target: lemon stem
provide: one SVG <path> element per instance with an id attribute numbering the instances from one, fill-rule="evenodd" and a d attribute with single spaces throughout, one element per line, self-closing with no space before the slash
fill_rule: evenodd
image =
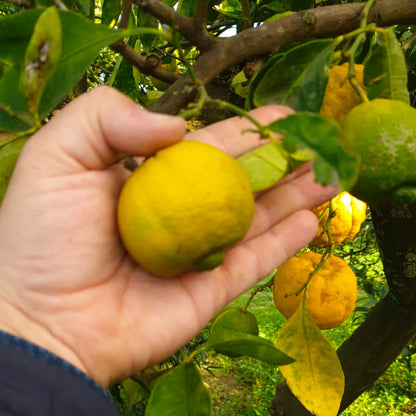
<path id="1" fill-rule="evenodd" d="M 315 274 L 324 267 L 332 255 L 333 250 L 334 249 L 328 248 L 322 255 L 320 262 L 316 265 L 314 269 L 310 274 L 308 279 L 305 283 L 305 284 L 301 286 L 301 288 L 294 292 L 285 295 L 285 297 L 293 296 L 293 295 L 297 296 L 302 293 L 304 289 L 306 294 L 307 289 Z"/>
<path id="2" fill-rule="evenodd" d="M 270 278 L 263 284 L 256 288 L 252 290 L 248 299 L 244 305 L 241 309 L 244 313 L 245 312 L 247 311 L 248 307 L 256 295 L 261 292 L 265 289 L 267 288 L 271 288 L 273 285 L 275 275 L 277 271 L 276 269 L 272 274 Z"/>

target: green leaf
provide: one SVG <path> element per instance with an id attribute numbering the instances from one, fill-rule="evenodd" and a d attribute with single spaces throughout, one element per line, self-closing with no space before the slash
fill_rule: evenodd
<path id="1" fill-rule="evenodd" d="M 22 92 L 19 87 L 20 76 L 21 72 L 21 66 L 17 65 L 8 66 L 0 79 L 0 130 L 4 130 L 12 132 L 22 132 L 28 130 L 34 123 L 33 118 L 28 109 L 26 100 Z"/>
<path id="2" fill-rule="evenodd" d="M 121 382 L 122 387 L 124 391 L 126 400 L 129 404 L 134 405 L 139 402 L 143 400 L 148 398 L 149 396 L 148 390 L 143 386 L 137 382 L 132 380 L 131 378 L 127 378 Z"/>
<path id="3" fill-rule="evenodd" d="M 232 356 L 246 355 L 271 364 L 274 365 L 283 365 L 291 363 L 293 360 L 290 356 L 285 354 L 274 346 L 272 342 L 263 338 L 243 332 L 223 328 L 212 333 L 212 334 L 205 344 L 206 348 L 212 349 L 219 353 L 226 354 Z"/>
<path id="4" fill-rule="evenodd" d="M 338 142 L 339 125 L 333 121 L 317 114 L 299 112 L 283 119 L 277 120 L 268 127 L 273 131 L 284 135 L 283 145 L 287 151 L 292 153 L 307 148 L 311 149 L 314 153 L 313 160 L 314 158 L 313 166 L 315 173 L 315 179 L 323 185 L 331 184 L 341 184 L 343 190 L 349 190 L 354 184 L 357 178 L 359 166 L 358 160 L 346 152 Z"/>
<path id="5" fill-rule="evenodd" d="M 249 88 L 249 81 L 246 77 L 244 71 L 239 71 L 233 78 L 231 82 L 231 89 L 237 94 L 245 98 L 248 96 Z"/>
<path id="6" fill-rule="evenodd" d="M 280 13 L 284 12 L 288 10 L 288 1 L 286 0 L 276 0 L 266 4 L 262 5 L 261 8 L 262 10 L 263 8 L 271 10 L 275 12 Z"/>
<path id="7" fill-rule="evenodd" d="M 96 57 L 102 48 L 112 43 L 126 35 L 125 31 L 119 30 L 111 30 L 101 25 L 94 24 L 89 20 L 81 16 L 68 12 L 60 12 L 62 27 L 62 53 L 55 73 L 51 80 L 48 84 L 40 104 L 40 113 L 41 117 L 47 115 L 55 106 L 61 102 L 87 69 L 90 64 Z"/>
<path id="8" fill-rule="evenodd" d="M 407 69 L 405 59 L 399 41 L 398 43 L 393 27 L 382 32 L 379 38 L 381 45 L 378 44 L 365 65 L 364 74 L 364 82 L 367 88 L 367 92 L 369 99 L 380 98 L 386 98 L 403 101 L 409 105 L 409 94 L 407 86 Z"/>
<path id="9" fill-rule="evenodd" d="M 295 313 L 284 325 L 280 331 L 276 346 L 283 351 L 292 355 L 295 361 L 288 365 L 279 368 L 293 394 L 297 397 L 304 407 L 316 416 L 337 416 L 345 385 L 343 370 L 335 350 L 313 321 L 310 313 L 306 305 L 305 296 L 303 296 L 301 304 Z"/>
<path id="10" fill-rule="evenodd" d="M 298 11 L 303 10 L 310 9 L 315 7 L 315 3 L 314 0 L 289 0 L 289 6 L 290 10 L 294 11 Z"/>
<path id="11" fill-rule="evenodd" d="M 287 105 L 298 111 L 306 111 L 319 112 L 323 100 L 328 79 L 328 67 L 335 44 L 333 40 L 317 40 L 308 42 L 293 48 L 284 54 L 273 57 L 258 73 L 251 83 L 250 98 L 251 105 L 258 107 L 273 103 Z"/>
<path id="12" fill-rule="evenodd" d="M 225 329 L 229 329 L 240 332 L 247 333 L 258 336 L 259 330 L 258 323 L 256 317 L 250 312 L 241 308 L 237 307 L 228 307 L 221 310 L 214 318 L 211 324 L 210 329 L 211 334 L 219 330 Z"/>
<path id="13" fill-rule="evenodd" d="M 193 17 L 195 13 L 196 5 L 196 4 L 195 0 L 180 0 L 178 4 L 178 12 L 186 16 L 187 17 Z"/>
<path id="14" fill-rule="evenodd" d="M 248 177 L 253 191 L 260 191 L 268 188 L 284 177 L 288 170 L 288 161 L 286 156 L 286 152 L 282 152 L 281 147 L 274 143 L 270 143 L 247 153 L 237 159 L 240 165 L 243 169 Z"/>
<path id="15" fill-rule="evenodd" d="M 62 36 L 60 19 L 56 7 L 53 6 L 48 8 L 41 14 L 34 27 L 32 36 L 27 47 L 24 60 L 23 69 L 20 78 L 20 85 L 27 100 L 28 104 L 28 108 L 31 113 L 37 115 L 39 102 L 49 80 L 55 71 L 57 66 L 58 60 L 61 54 Z"/>
<path id="16" fill-rule="evenodd" d="M 152 51 L 153 46 L 155 41 L 155 35 L 151 34 L 143 34 L 138 37 L 140 41 L 136 42 L 135 50 L 140 53 L 144 53 L 146 54 Z M 137 16 L 137 28 L 149 28 L 158 29 L 158 22 L 156 18 L 140 9 Z"/>
<path id="17" fill-rule="evenodd" d="M 240 3 L 238 0 L 223 0 L 218 6 L 214 6 L 215 10 L 227 17 L 239 20 L 243 20 L 247 18 L 242 10 Z"/>
<path id="18" fill-rule="evenodd" d="M 5 194 L 11 177 L 18 157 L 23 146 L 27 141 L 29 136 L 23 136 L 14 140 L 10 139 L 7 144 L 0 144 L 0 204 L 3 199 Z"/>
<path id="19" fill-rule="evenodd" d="M 78 11 L 79 9 L 84 15 L 88 17 L 90 14 L 91 10 L 94 5 L 94 2 L 91 0 L 75 0 L 76 3 L 78 7 Z"/>
<path id="20" fill-rule="evenodd" d="M 39 109 L 39 114 L 41 118 L 45 116 L 63 100 L 71 89 L 82 76 L 103 47 L 112 43 L 125 35 L 125 31 L 119 30 L 110 30 L 102 25 L 98 25 L 83 17 L 70 12 L 59 11 L 62 30 L 62 51 L 55 70 L 46 87 L 40 100 Z M 25 54 L 33 33 L 36 22 L 43 10 L 36 9 L 22 12 L 0 19 L 0 61 L 4 64 L 3 75 L 0 79 L 0 129 L 15 131 L 25 131 L 31 124 L 29 110 L 22 90 L 19 86 L 20 75 L 24 67 Z"/>
<path id="21" fill-rule="evenodd" d="M 199 372 L 192 362 L 184 362 L 164 375 L 158 378 L 154 385 L 146 410 L 145 416 L 212 416 L 213 412 L 212 405 L 212 400 L 209 392 L 203 383 Z"/>
<path id="22" fill-rule="evenodd" d="M 102 7 L 102 22 L 103 24 L 108 26 L 113 20 L 118 20 L 118 18 L 121 12 L 122 7 L 121 2 L 120 0 L 104 0 Z"/>

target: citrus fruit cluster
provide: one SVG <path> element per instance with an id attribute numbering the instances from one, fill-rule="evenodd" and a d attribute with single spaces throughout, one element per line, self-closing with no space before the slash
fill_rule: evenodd
<path id="1" fill-rule="evenodd" d="M 211 145 L 194 141 L 181 141 L 156 153 L 135 170 L 125 184 L 120 195 L 118 203 L 118 228 L 124 246 L 133 259 L 146 270 L 160 277 L 172 277 L 190 271 L 201 271 L 213 268 L 222 263 L 224 256 L 224 249 L 242 239 L 249 229 L 254 212 L 254 199 L 248 178 L 235 159 Z"/>
<path id="2" fill-rule="evenodd" d="M 330 244 L 326 227 L 327 222 L 330 220 L 329 230 L 331 235 L 332 244 L 337 245 L 347 242 L 353 239 L 359 231 L 362 224 L 366 218 L 367 207 L 366 203 L 354 197 L 349 192 L 342 192 L 330 200 L 311 210 L 319 220 L 319 227 L 316 236 L 309 245 L 313 247 L 324 247 Z M 331 218 L 329 218 L 330 210 L 331 212 Z M 331 203 L 331 210 L 329 208 Z"/>
<path id="3" fill-rule="evenodd" d="M 340 325 L 354 312 L 357 295 L 357 279 L 352 269 L 344 260 L 336 256 L 331 256 L 320 270 L 314 274 L 307 290 L 306 303 L 314 321 L 320 329 L 330 329 Z M 288 319 L 293 315 L 300 304 L 307 283 L 311 274 L 322 259 L 321 255 L 311 251 L 301 253 L 298 257 L 292 257 L 279 267 L 274 278 L 273 292 L 274 302 L 278 310 Z"/>

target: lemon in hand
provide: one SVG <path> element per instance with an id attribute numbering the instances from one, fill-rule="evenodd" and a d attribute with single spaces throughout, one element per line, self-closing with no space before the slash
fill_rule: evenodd
<path id="1" fill-rule="evenodd" d="M 126 249 L 133 259 L 146 270 L 161 277 L 173 277 L 189 271 L 201 271 L 213 268 L 222 263 L 224 255 L 224 249 L 244 238 L 250 226 L 254 212 L 254 199 L 248 179 L 236 160 L 217 148 L 208 144 L 192 141 L 182 141 L 156 153 L 135 170 L 124 186 L 120 195 L 118 205 L 118 225 L 121 238 Z"/>

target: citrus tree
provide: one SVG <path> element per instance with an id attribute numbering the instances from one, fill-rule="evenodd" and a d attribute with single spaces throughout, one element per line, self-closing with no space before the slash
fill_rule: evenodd
<path id="1" fill-rule="evenodd" d="M 195 364 L 207 350 L 235 356 L 247 355 L 279 367 L 287 382 L 277 388 L 271 412 L 276 415 L 335 415 L 345 409 L 381 375 L 416 334 L 416 247 L 412 231 L 416 226 L 416 112 L 413 108 L 416 86 L 416 3 L 412 0 L 219 0 L 0 0 L 0 198 L 4 195 L 19 152 L 27 140 L 69 100 L 103 83 L 113 86 L 141 105 L 154 111 L 182 115 L 191 129 L 235 114 L 247 118 L 268 144 L 242 156 L 238 161 L 254 193 L 272 186 L 306 162 L 311 160 L 316 180 L 323 184 L 338 183 L 344 193 L 315 211 L 321 226 L 311 246 L 279 269 L 261 289 L 274 285 L 276 305 L 288 319 L 278 336 L 276 345 L 258 335 L 257 319 L 244 308 L 228 308 L 214 318 L 208 335 L 196 340 L 158 369 L 122 381 L 117 399 L 125 414 L 170 415 L 212 415 L 212 403 Z M 365 321 L 335 352 L 322 330 L 343 322 L 353 310 L 356 293 L 356 279 L 348 264 L 334 256 L 334 247 L 354 237 L 365 217 L 368 202 L 389 288 L 388 294 L 372 308 Z M 263 126 L 247 110 L 272 103 L 288 105 L 296 112 L 284 119 Z M 209 252 L 209 262 L 204 262 L 203 269 L 217 266 L 223 257 Z M 326 309 L 317 300 L 322 294 L 337 301 Z M 287 281 L 287 275 L 299 277 L 299 286 Z M 125 158 L 125 166 L 135 169 L 134 161 Z M 239 234 L 224 246 L 243 237 Z M 170 277 L 171 269 L 159 273 Z M 151 252 L 145 260 L 154 263 Z M 340 318 L 334 312 L 342 305 Z M 276 133 L 285 138 L 276 141 Z M 338 295 L 343 289 L 348 296 Z"/>

